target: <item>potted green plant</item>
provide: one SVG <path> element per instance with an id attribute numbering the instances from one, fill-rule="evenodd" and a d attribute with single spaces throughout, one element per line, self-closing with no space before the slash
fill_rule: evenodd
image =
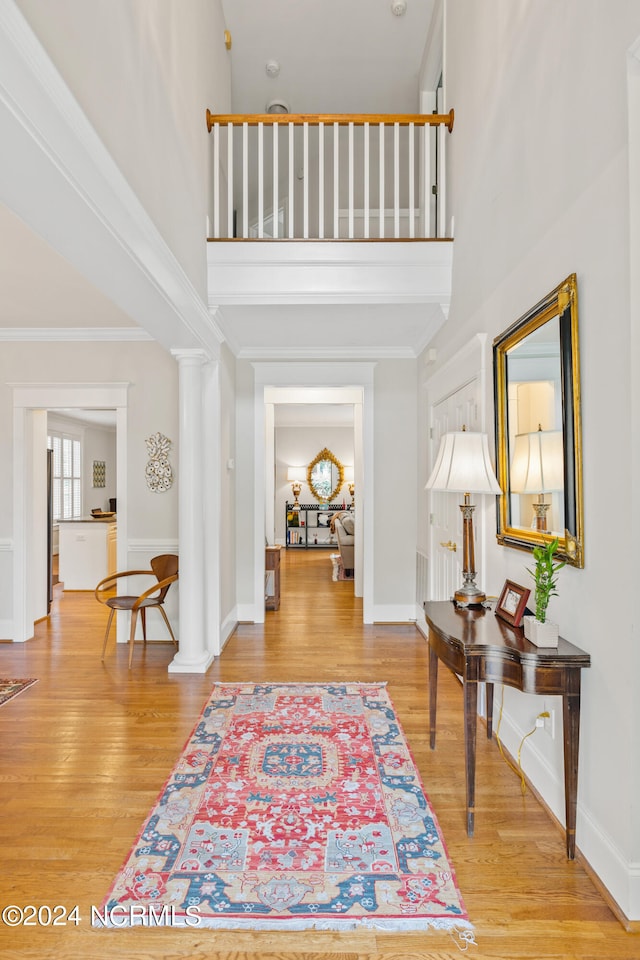
<path id="1" fill-rule="evenodd" d="M 525 637 L 537 646 L 557 646 L 559 630 L 558 624 L 547 620 L 547 609 L 550 598 L 557 594 L 557 575 L 560 569 L 565 566 L 565 561 L 558 561 L 554 560 L 555 555 L 558 548 L 558 538 L 536 547 L 532 550 L 535 561 L 535 569 L 526 568 L 535 581 L 534 599 L 535 603 L 535 616 L 524 616 L 523 623 Z"/>

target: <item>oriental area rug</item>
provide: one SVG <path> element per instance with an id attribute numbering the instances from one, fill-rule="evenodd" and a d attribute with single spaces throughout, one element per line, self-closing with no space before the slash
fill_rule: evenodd
<path id="1" fill-rule="evenodd" d="M 384 684 L 336 683 L 330 684 L 218 683 L 95 921 L 94 926 L 163 925 L 259 930 L 348 929 L 369 928 L 398 931 L 445 929 L 473 943 L 473 935 L 441 834 Z"/>
<path id="2" fill-rule="evenodd" d="M 0 706 L 17 696 L 26 689 L 38 681 L 35 679 L 0 679 Z"/>

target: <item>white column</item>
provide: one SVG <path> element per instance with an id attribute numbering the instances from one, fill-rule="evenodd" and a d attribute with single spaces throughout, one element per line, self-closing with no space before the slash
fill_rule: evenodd
<path id="1" fill-rule="evenodd" d="M 197 349 L 175 349 L 171 353 L 179 362 L 179 441 L 178 445 L 179 521 L 179 544 L 180 568 L 178 581 L 180 610 L 179 650 L 169 666 L 169 672 L 205 673 L 214 657 L 213 653 L 207 650 L 205 631 L 205 561 L 203 512 L 204 508 L 203 403 L 203 366 L 207 359 L 204 351 Z"/>

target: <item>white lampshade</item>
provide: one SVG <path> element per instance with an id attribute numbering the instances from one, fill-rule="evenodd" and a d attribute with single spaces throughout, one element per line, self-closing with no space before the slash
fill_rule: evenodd
<path id="1" fill-rule="evenodd" d="M 343 470 L 344 482 L 348 484 L 350 483 L 354 483 L 354 466 L 344 466 Z"/>
<path id="2" fill-rule="evenodd" d="M 440 446 L 433 470 L 426 485 L 426 489 L 464 493 L 491 494 L 502 494 L 501 489 L 497 481 L 490 459 L 487 434 L 465 431 L 445 433 L 441 438 Z"/>
<path id="3" fill-rule="evenodd" d="M 564 473 L 562 431 L 545 431 L 540 430 L 529 433 L 516 435 L 510 470 L 510 488 L 514 493 L 535 494 L 562 490 L 564 486 Z"/>
<path id="4" fill-rule="evenodd" d="M 306 481 L 306 467 L 302 466 L 289 466 L 287 472 L 287 481 L 301 483 Z"/>

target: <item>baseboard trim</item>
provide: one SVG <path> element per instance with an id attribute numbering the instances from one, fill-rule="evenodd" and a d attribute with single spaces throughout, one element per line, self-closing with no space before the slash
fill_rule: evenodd
<path id="1" fill-rule="evenodd" d="M 400 624 L 411 623 L 415 625 L 415 610 L 412 605 L 402 604 L 374 604 L 372 608 L 372 623 L 398 623 Z"/>
<path id="2" fill-rule="evenodd" d="M 596 823 L 587 809 L 579 801 L 577 809 L 577 832 L 581 845 L 576 847 L 576 857 L 581 863 L 624 928 L 634 932 L 640 932 L 640 921 L 629 919 L 628 908 L 640 902 L 640 864 L 627 862 L 610 836 Z M 564 834 L 564 781 L 550 765 L 537 748 L 534 742 L 529 740 L 526 756 L 523 760 L 523 773 L 529 788 Z M 505 709 L 502 716 L 500 738 L 506 752 L 512 757 L 516 755 L 524 733 L 513 721 Z"/>
<path id="3" fill-rule="evenodd" d="M 256 615 L 256 606 L 252 603 L 247 604 L 238 604 L 236 608 L 237 614 L 237 623 L 257 623 L 264 622 L 264 613 L 262 610 L 262 617 Z"/>
<path id="4" fill-rule="evenodd" d="M 220 651 L 221 653 L 228 641 L 235 632 L 238 626 L 238 619 L 237 608 L 234 607 L 232 611 L 225 618 L 222 623 L 220 629 Z"/>
<path id="5" fill-rule="evenodd" d="M 4 642 L 13 642 L 14 625 L 12 620 L 0 620 L 0 639 Z"/>

